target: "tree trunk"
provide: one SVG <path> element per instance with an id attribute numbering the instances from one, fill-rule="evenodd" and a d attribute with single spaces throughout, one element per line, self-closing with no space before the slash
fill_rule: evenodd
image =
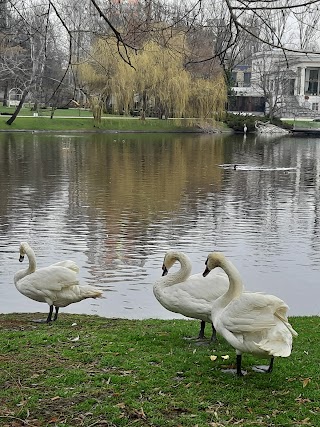
<path id="1" fill-rule="evenodd" d="M 51 112 L 50 119 L 53 119 L 54 113 L 56 109 L 56 107 L 52 106 Z"/>
<path id="2" fill-rule="evenodd" d="M 3 106 L 6 107 L 8 106 L 8 80 L 5 84 L 4 90 L 3 101 Z"/>
<path id="3" fill-rule="evenodd" d="M 30 89 L 25 89 L 23 93 L 20 101 L 16 109 L 13 114 L 6 122 L 6 124 L 11 125 L 14 121 L 18 115 L 28 94 L 29 90 Z"/>

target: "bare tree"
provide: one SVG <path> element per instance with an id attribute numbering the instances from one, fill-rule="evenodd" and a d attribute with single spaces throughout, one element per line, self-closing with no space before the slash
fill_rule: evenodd
<path id="1" fill-rule="evenodd" d="M 267 51 L 257 53 L 254 58 L 252 65 L 252 86 L 255 91 L 263 96 L 266 102 L 266 110 L 265 112 L 269 117 L 271 121 L 276 114 L 281 108 L 285 97 L 289 95 L 290 89 L 290 77 L 292 77 L 291 73 L 286 68 L 286 58 L 281 50 L 275 51 Z"/>
<path id="2" fill-rule="evenodd" d="M 311 4 L 307 6 L 295 9 L 292 13 L 296 20 L 296 26 L 297 24 L 299 39 L 298 37 L 299 48 L 302 50 L 319 50 L 320 47 L 318 42 L 320 34 L 319 35 L 320 10 L 320 6 L 317 4 Z"/>
<path id="3" fill-rule="evenodd" d="M 262 1 L 244 0 L 181 0 L 174 2 L 155 0 L 85 0 L 81 1 L 55 0 L 2 0 L 0 6 L 5 5 L 5 20 L 10 20 L 9 30 L 6 34 L 5 43 L 1 43 L 0 78 L 4 79 L 4 85 L 13 82 L 24 89 L 24 98 L 31 92 L 35 100 L 44 88 L 49 41 L 53 37 L 60 42 L 66 57 L 65 61 L 60 60 L 63 71 L 59 76 L 49 76 L 57 81 L 52 90 L 51 99 L 60 91 L 67 79 L 70 86 L 81 88 L 77 68 L 84 58 L 90 55 L 92 45 L 97 38 L 115 41 L 119 57 L 130 66 L 134 66 L 133 58 L 146 42 L 153 40 L 164 43 L 163 35 L 172 32 L 173 38 L 177 30 L 184 33 L 189 42 L 194 40 L 194 48 L 190 54 L 185 56 L 185 65 L 204 74 L 212 67 L 216 66 L 216 58 L 224 68 L 227 79 L 234 65 L 248 61 L 251 54 L 264 46 L 281 48 L 285 52 L 298 51 L 315 52 L 318 33 L 320 0 L 266 0 Z M 59 31 L 59 35 L 50 36 L 55 26 Z M 197 67 L 194 64 L 203 64 L 209 61 L 209 66 Z M 172 46 L 172 54 L 180 54 L 174 46 Z M 76 97 L 80 101 L 80 91 Z M 299 37 L 293 38 L 296 33 Z"/>

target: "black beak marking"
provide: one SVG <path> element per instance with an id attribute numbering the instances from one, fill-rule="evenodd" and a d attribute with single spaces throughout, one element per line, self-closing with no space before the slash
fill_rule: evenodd
<path id="1" fill-rule="evenodd" d="M 162 276 L 166 276 L 168 273 L 168 271 L 165 265 L 163 265 L 162 268 L 163 271 Z"/>
<path id="2" fill-rule="evenodd" d="M 205 271 L 203 273 L 203 277 L 206 277 L 210 272 L 210 270 L 206 267 Z"/>

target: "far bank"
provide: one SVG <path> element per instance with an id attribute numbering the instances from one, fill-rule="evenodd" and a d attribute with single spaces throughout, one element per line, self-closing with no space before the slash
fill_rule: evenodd
<path id="1" fill-rule="evenodd" d="M 8 116 L 0 115 L 0 131 L 70 131 L 93 132 L 181 132 L 185 133 L 220 132 L 228 131 L 228 127 L 223 122 L 216 122 L 211 119 L 204 121 L 197 119 L 165 119 L 147 118 L 142 120 L 138 117 L 108 116 L 102 118 L 101 123 L 97 126 L 94 122 L 93 118 L 88 116 L 82 117 L 61 117 L 59 116 L 52 118 L 45 116 L 38 117 L 28 116 L 18 117 L 10 126 L 6 123 Z"/>

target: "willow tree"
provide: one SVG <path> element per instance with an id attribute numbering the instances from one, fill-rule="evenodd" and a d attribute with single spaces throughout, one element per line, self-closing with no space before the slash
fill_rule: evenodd
<path id="1" fill-rule="evenodd" d="M 185 68 L 185 60 L 188 54 L 188 47 L 184 44 L 186 40 L 178 34 L 176 37 L 171 37 L 170 42 L 164 46 L 160 43 L 152 42 L 148 42 L 137 56 L 134 63 L 136 68 L 136 81 L 138 93 L 143 94 L 144 106 L 147 100 L 154 97 L 160 114 L 179 118 L 188 115 L 192 117 L 219 117 L 225 109 L 226 95 L 226 88 L 222 74 L 219 69 L 215 70 L 210 79 L 199 78 L 196 74 L 188 72 Z"/>
<path id="2" fill-rule="evenodd" d="M 146 109 L 149 101 L 153 99 L 158 110 L 159 116 L 165 115 L 166 116 L 171 115 L 179 117 L 183 115 L 188 98 L 188 88 L 190 84 L 190 75 L 184 68 L 184 56 L 177 48 L 174 54 L 169 45 L 164 47 L 159 43 L 151 41 L 146 43 L 135 59 L 136 75 L 136 84 L 137 90 L 142 98 L 143 103 L 142 108 Z M 178 37 L 175 40 L 176 47 L 179 42 Z"/>
<path id="3" fill-rule="evenodd" d="M 135 70 L 126 63 L 120 58 L 117 56 L 113 56 L 116 62 L 115 67 L 115 73 L 111 79 L 111 83 L 113 98 L 113 108 L 119 112 L 123 112 L 125 114 L 129 114 L 130 109 L 133 109 L 134 101 L 134 97 L 136 89 L 135 78 Z"/>
<path id="4" fill-rule="evenodd" d="M 99 123 L 99 113 L 108 96 L 112 101 L 113 111 L 128 113 L 133 106 L 135 94 L 139 94 L 141 109 L 148 114 L 151 104 L 156 108 L 159 117 L 168 116 L 180 118 L 189 115 L 197 117 L 213 116 L 221 113 L 224 109 L 226 90 L 219 70 L 212 75 L 214 82 L 201 78 L 186 70 L 185 64 L 188 53 L 188 48 L 185 44 L 185 38 L 178 34 L 168 39 L 163 38 L 160 42 L 150 41 L 145 44 L 135 57 L 131 67 L 115 54 L 118 46 L 110 40 L 97 40 L 93 49 L 90 54 L 90 61 L 79 66 L 80 74 L 87 92 L 91 107 L 94 113 L 96 122 Z"/>
<path id="5" fill-rule="evenodd" d="M 121 59 L 117 53 L 117 45 L 113 40 L 97 39 L 90 53 L 87 61 L 78 65 L 79 76 L 82 82 L 82 88 L 88 99 L 96 124 L 99 124 L 101 120 L 101 114 L 107 103 L 111 104 L 113 109 L 118 112 L 124 110 L 127 112 L 133 101 L 133 92 L 134 88 L 132 74 L 134 70 L 130 67 Z"/>
<path id="6" fill-rule="evenodd" d="M 213 118 L 217 120 L 221 119 L 225 109 L 227 98 L 227 91 L 224 77 L 221 71 L 216 75 L 214 79 L 210 80 L 199 78 L 193 79 L 190 91 L 189 102 L 187 108 L 187 112 L 191 117 L 206 118 Z"/>

